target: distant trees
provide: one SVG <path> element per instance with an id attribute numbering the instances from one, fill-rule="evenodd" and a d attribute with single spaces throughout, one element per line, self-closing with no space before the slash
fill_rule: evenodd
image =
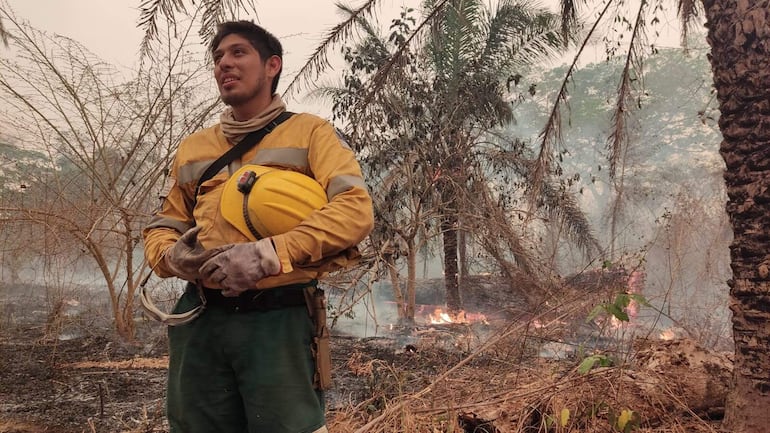
<path id="1" fill-rule="evenodd" d="M 21 22 L 8 10 L 0 8 L 13 56 L 0 57 L 0 93 L 4 103 L 3 125 L 19 148 L 33 150 L 45 156 L 45 163 L 32 170 L 24 171 L 14 199 L 3 200 L 0 209 L 0 224 L 35 228 L 22 230 L 23 236 L 15 240 L 20 244 L 39 245 L 46 255 L 75 259 L 84 253 L 91 258 L 102 276 L 110 298 L 116 330 L 123 338 L 132 339 L 134 334 L 135 292 L 147 269 L 142 268 L 140 232 L 149 215 L 158 204 L 156 185 L 162 183 L 169 160 L 179 141 L 207 121 L 218 102 L 215 92 L 202 91 L 210 82 L 209 70 L 199 58 L 190 59 L 178 41 L 168 43 L 169 51 L 159 47 L 158 61 L 144 63 L 131 79 L 122 80 L 118 71 L 101 62 L 75 41 L 41 32 Z"/>

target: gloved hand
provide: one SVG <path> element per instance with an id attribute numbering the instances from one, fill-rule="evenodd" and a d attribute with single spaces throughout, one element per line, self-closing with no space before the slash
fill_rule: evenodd
<path id="1" fill-rule="evenodd" d="M 231 245 L 216 248 L 207 250 L 198 242 L 197 236 L 202 227 L 195 227 L 185 232 L 176 242 L 175 244 L 164 253 L 163 258 L 166 266 L 174 275 L 187 281 L 193 282 L 201 278 L 198 270 L 203 263 L 225 250 L 229 249 Z"/>
<path id="2" fill-rule="evenodd" d="M 258 281 L 266 277 L 281 274 L 281 265 L 270 238 L 265 238 L 257 241 L 232 245 L 228 250 L 209 259 L 199 269 L 200 275 L 204 281 L 208 281 L 222 288 L 224 296 L 236 296 L 246 290 L 255 289 Z"/>

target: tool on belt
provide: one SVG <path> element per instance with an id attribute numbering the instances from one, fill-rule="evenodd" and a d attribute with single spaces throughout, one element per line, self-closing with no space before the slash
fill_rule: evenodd
<path id="1" fill-rule="evenodd" d="M 326 303 L 324 291 L 316 287 L 310 287 L 305 290 L 305 294 L 309 313 L 315 325 L 313 341 L 311 348 L 315 363 L 314 386 L 320 390 L 326 390 L 330 388 L 332 384 L 331 377 L 331 367 L 330 334 L 326 322 Z"/>

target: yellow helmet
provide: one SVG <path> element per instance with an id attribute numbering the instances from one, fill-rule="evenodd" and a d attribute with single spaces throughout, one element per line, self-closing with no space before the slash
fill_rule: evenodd
<path id="1" fill-rule="evenodd" d="M 235 172 L 226 183 L 221 197 L 220 210 L 225 220 L 250 239 L 255 240 L 287 232 L 302 222 L 314 211 L 319 209 L 327 203 L 326 193 L 319 183 L 310 177 L 294 171 L 275 169 L 258 165 L 245 165 Z"/>

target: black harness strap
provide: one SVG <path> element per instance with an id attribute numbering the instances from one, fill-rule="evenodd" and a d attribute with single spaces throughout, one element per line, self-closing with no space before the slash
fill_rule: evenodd
<path id="1" fill-rule="evenodd" d="M 208 166 L 199 179 L 196 186 L 193 207 L 194 209 L 202 183 L 216 175 L 220 170 L 260 142 L 264 137 L 282 123 L 290 118 L 295 113 L 287 111 L 285 111 L 278 116 L 261 129 L 250 133 L 216 160 L 209 166 Z"/>

